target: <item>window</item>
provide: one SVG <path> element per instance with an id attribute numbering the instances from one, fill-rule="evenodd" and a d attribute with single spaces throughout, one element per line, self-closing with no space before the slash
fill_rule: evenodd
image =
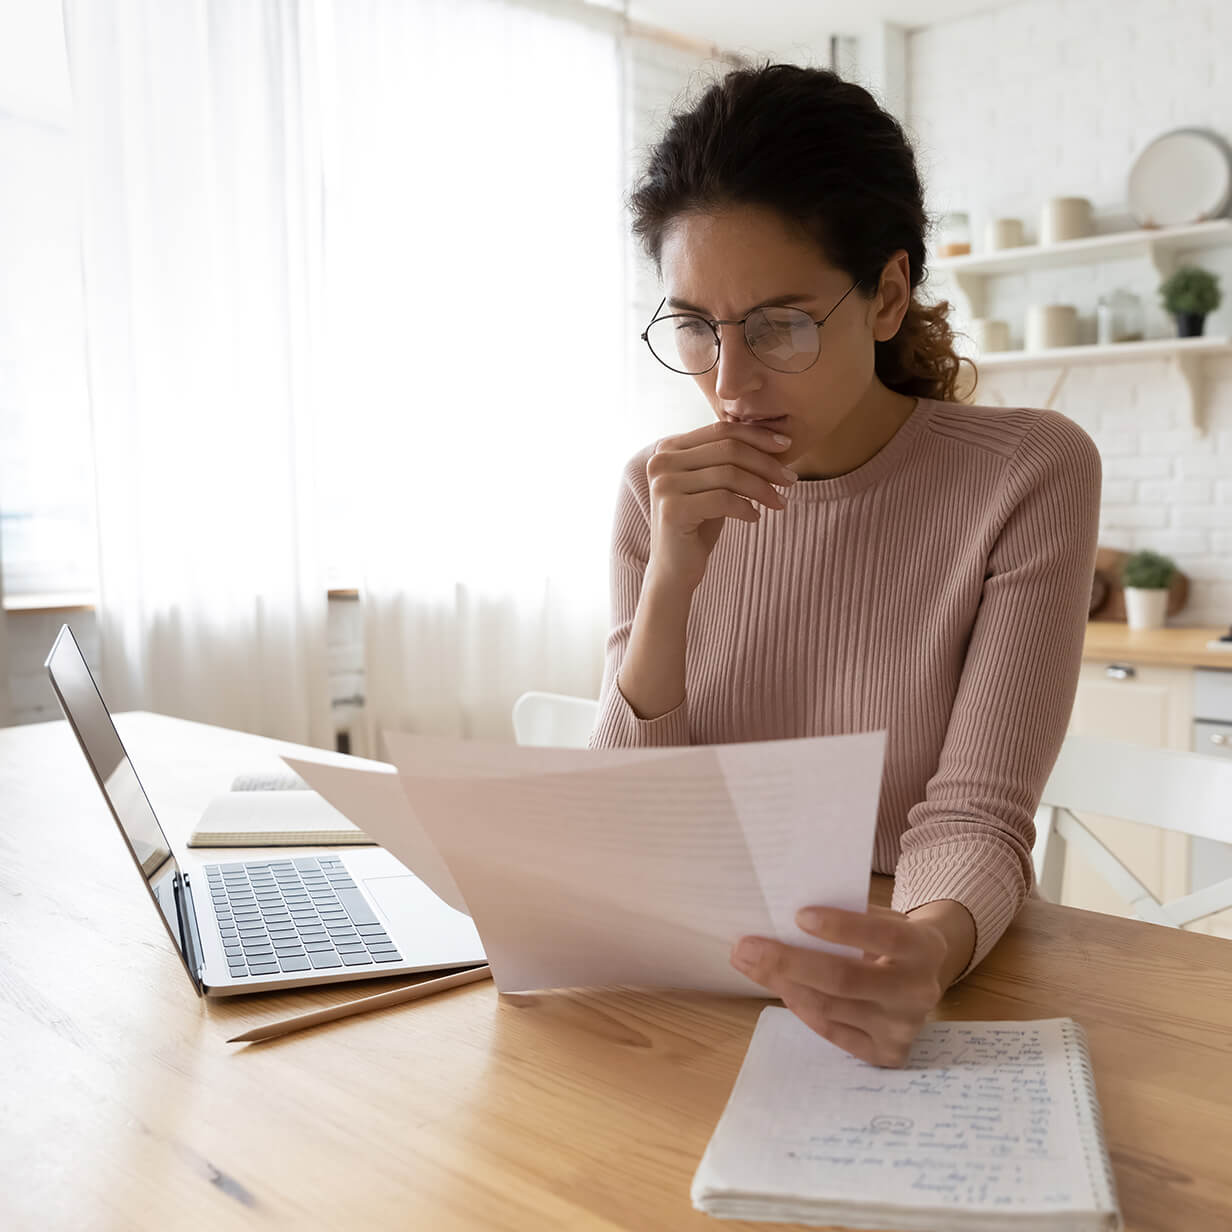
<path id="1" fill-rule="evenodd" d="M 7 601 L 42 595 L 92 595 L 95 589 L 94 505 L 78 245 L 76 166 L 70 131 L 70 98 L 60 5 L 0 1 L 0 253 L 0 555 Z"/>

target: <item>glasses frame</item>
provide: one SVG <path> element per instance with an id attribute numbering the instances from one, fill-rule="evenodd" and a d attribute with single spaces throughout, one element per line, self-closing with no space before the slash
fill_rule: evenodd
<path id="1" fill-rule="evenodd" d="M 742 318 L 733 320 L 712 320 L 701 314 L 692 312 L 669 313 L 662 317 L 658 315 L 666 300 L 664 296 L 647 326 L 640 336 L 655 359 L 669 370 L 684 375 L 698 376 L 712 371 L 719 361 L 721 355 L 722 337 L 719 326 L 734 324 L 741 325 L 746 347 L 754 358 L 772 371 L 787 375 L 798 375 L 810 369 L 820 356 L 821 350 L 819 339 L 817 353 L 809 365 L 797 371 L 788 371 L 775 368 L 764 361 L 753 349 L 748 337 L 747 322 L 751 316 L 769 306 L 764 305 L 753 309 Z M 659 357 L 649 343 L 648 334 L 650 328 L 659 321 L 678 317 L 685 317 L 703 321 L 710 327 L 715 339 L 716 349 L 715 359 L 709 367 L 698 372 L 691 372 L 675 368 Z M 861 279 L 857 279 L 822 318 L 814 319 L 803 309 L 796 308 L 792 310 L 804 313 L 819 330 L 851 292 L 859 285 Z M 793 307 L 790 305 L 773 305 L 773 307 Z"/>

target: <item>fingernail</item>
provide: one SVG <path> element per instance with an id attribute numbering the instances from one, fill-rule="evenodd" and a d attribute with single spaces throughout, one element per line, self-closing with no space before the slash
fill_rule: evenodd
<path id="1" fill-rule="evenodd" d="M 797 912 L 795 917 L 797 925 L 804 930 L 812 932 L 818 931 L 823 927 L 824 917 L 820 911 L 812 908 L 802 908 Z"/>
<path id="2" fill-rule="evenodd" d="M 776 443 L 787 445 L 791 443 L 791 438 L 781 434 L 774 433 L 773 438 Z"/>

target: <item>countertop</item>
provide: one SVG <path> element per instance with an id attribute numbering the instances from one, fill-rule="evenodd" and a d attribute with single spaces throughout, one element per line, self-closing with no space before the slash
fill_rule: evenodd
<path id="1" fill-rule="evenodd" d="M 1207 642 L 1217 639 L 1228 632 L 1227 627 L 1170 627 L 1148 630 L 1130 630 L 1126 623 L 1109 621 L 1089 621 L 1087 627 L 1083 656 L 1084 660 L 1190 667 L 1212 667 L 1232 670 L 1232 643 L 1226 651 L 1206 649 Z"/>

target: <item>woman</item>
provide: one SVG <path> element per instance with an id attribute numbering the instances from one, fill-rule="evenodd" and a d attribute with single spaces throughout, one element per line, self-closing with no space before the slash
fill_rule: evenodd
<path id="1" fill-rule="evenodd" d="M 714 423 L 649 445 L 626 464 L 615 514 L 612 551 L 612 624 L 592 747 L 701 744 L 889 730 L 872 870 L 896 875 L 892 910 L 801 912 L 802 930 L 865 952 L 861 960 L 755 938 L 734 946 L 732 961 L 832 1043 L 875 1065 L 902 1066 L 916 1034 L 946 988 L 980 963 L 1033 889 L 1033 815 L 1067 727 L 1078 676 L 1097 538 L 1102 465 L 1092 440 L 1056 411 L 963 405 L 946 304 L 921 304 L 927 219 L 913 153 L 899 124 L 863 89 L 821 69 L 768 63 L 730 73 L 670 123 L 631 199 L 635 230 L 668 292 L 644 336 L 657 360 L 694 381 L 712 409 Z"/>

